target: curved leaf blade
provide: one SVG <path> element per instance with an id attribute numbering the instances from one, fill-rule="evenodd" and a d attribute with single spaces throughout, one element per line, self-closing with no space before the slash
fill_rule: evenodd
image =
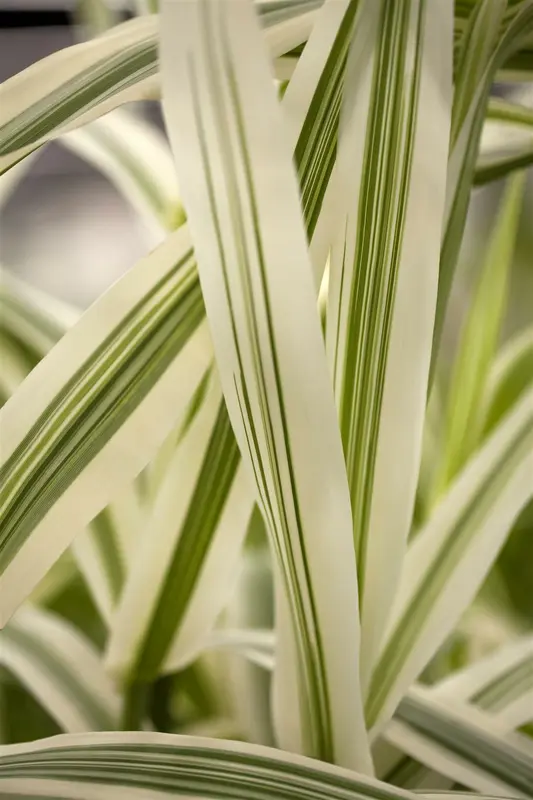
<path id="1" fill-rule="evenodd" d="M 159 20 L 158 15 L 148 15 L 120 24 L 96 39 L 66 48 L 43 59 L 3 83 L 0 88 L 0 174 L 47 141 L 93 120 L 125 103 L 138 100 L 159 98 L 158 46 Z M 306 0 L 279 16 L 269 3 L 259 6 L 265 26 L 265 37 L 270 46 L 271 57 L 275 59 L 306 41 L 313 24 L 315 1 Z"/>
<path id="2" fill-rule="evenodd" d="M 183 413 L 190 396 L 190 382 L 199 381 L 211 358 L 210 339 L 202 323 L 204 309 L 187 232 L 182 229 L 138 264 L 90 308 L 32 373 L 0 412 L 3 434 L 2 534 L 0 540 L 0 583 L 2 590 L 2 620 L 6 620 L 78 532 L 122 489 L 126 487 L 147 463 Z"/>
<path id="3" fill-rule="evenodd" d="M 422 439 L 438 277 L 439 241 L 444 209 L 451 104 L 453 9 L 450 2 L 379 3 L 374 0 L 362 3 L 349 61 L 337 169 L 340 195 L 339 234 L 331 255 L 326 340 L 334 384 L 351 496 L 362 623 L 362 683 L 366 689 L 384 630 L 399 576 L 413 510 Z M 423 207 L 424 229 L 421 234 L 420 215 Z"/>
<path id="4" fill-rule="evenodd" d="M 158 797 L 164 792 L 181 797 L 230 797 L 242 800 L 292 800 L 296 797 L 307 800 L 414 800 L 414 795 L 331 765 L 269 748 L 241 743 L 182 736 L 128 733 L 124 734 L 61 736 L 28 744 L 0 748 L 0 792 L 21 794 L 25 792 L 33 796 L 79 798 L 114 798 L 134 795 L 140 790 L 146 800 Z"/>
<path id="5" fill-rule="evenodd" d="M 521 173 L 510 179 L 500 205 L 499 212 L 486 248 L 481 273 L 463 324 L 448 390 L 443 436 L 443 450 L 434 489 L 435 499 L 444 491 L 472 454 L 479 443 L 482 420 L 478 411 L 483 403 L 489 371 L 494 357 L 507 298 L 507 288 L 512 264 L 525 184 L 525 174 Z"/>
<path id="6" fill-rule="evenodd" d="M 167 20 L 162 41 L 164 105 L 191 228 L 197 247 L 199 269 L 227 406 L 241 452 L 255 485 L 279 563 L 292 619 L 284 622 L 287 639 L 294 635 L 305 699 L 283 696 L 284 709 L 278 704 L 282 741 L 288 746 L 370 769 L 359 698 L 353 678 L 358 658 L 357 599 L 348 494 L 306 246 L 290 152 L 283 138 L 283 124 L 251 7 L 246 1 L 225 3 L 163 4 Z M 337 530 L 338 536 L 325 543 L 325 524 Z M 302 419 L 315 431 L 312 441 L 303 430 Z M 353 615 L 344 615 L 341 631 L 340 608 L 353 608 Z M 339 579 L 338 569 L 347 571 L 347 580 Z M 295 668 L 295 663 L 282 664 L 281 670 Z M 277 235 L 281 225 L 284 231 L 283 244 Z M 287 659 L 288 653 L 280 646 L 280 658 Z"/>
<path id="7" fill-rule="evenodd" d="M 20 610 L 0 633 L 0 663 L 15 676 L 67 733 L 117 729 L 120 707 L 120 699 L 103 669 L 100 655 L 92 644 L 76 629 L 59 616 L 44 610 L 29 606 Z"/>
<path id="8" fill-rule="evenodd" d="M 411 692 L 403 699 L 387 732 L 387 738 L 406 752 L 452 780 L 481 792 L 509 794 L 513 796 L 529 797 L 533 782 L 533 752 L 524 738 L 517 735 L 504 738 L 492 732 L 490 719 L 478 711 L 448 702 L 444 704 L 432 699 L 430 691 L 420 689 Z"/>
<path id="9" fill-rule="evenodd" d="M 409 548 L 388 634 L 373 675 L 366 710 L 368 724 L 376 734 L 391 715 L 404 693 L 457 622 L 461 614 L 472 600 L 499 551 L 514 520 L 533 493 L 533 391 L 529 391 L 519 401 L 457 478 Z"/>

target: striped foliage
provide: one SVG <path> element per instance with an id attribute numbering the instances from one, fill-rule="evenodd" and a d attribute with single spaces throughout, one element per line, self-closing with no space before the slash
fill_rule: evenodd
<path id="1" fill-rule="evenodd" d="M 389 717 L 403 694 L 456 624 L 462 612 L 472 600 L 504 542 L 512 524 L 533 493 L 533 389 L 528 389 L 458 476 L 408 550 L 402 574 L 402 579 L 389 628 L 372 680 L 367 701 L 367 722 L 375 734 Z"/>
<path id="2" fill-rule="evenodd" d="M 487 245 L 479 279 L 474 291 L 471 304 L 464 321 L 449 386 L 443 430 L 443 451 L 434 489 L 437 498 L 447 487 L 475 450 L 480 441 L 483 419 L 479 412 L 484 402 L 487 381 L 500 333 L 502 319 L 507 303 L 507 292 L 519 220 L 521 214 L 525 175 L 520 173 L 510 179 L 490 238 Z"/>
<path id="3" fill-rule="evenodd" d="M 533 2 L 529 0 L 520 0 L 507 6 L 506 1 L 483 0 L 474 5 L 458 44 L 458 56 L 455 67 L 454 95 L 444 235 L 442 240 L 438 298 L 434 337 L 433 364 L 436 362 L 445 315 L 465 226 L 468 206 L 481 134 L 491 87 L 499 68 L 516 54 L 527 36 L 533 36 Z"/>
<path id="4" fill-rule="evenodd" d="M 106 622 L 110 621 L 113 608 L 120 593 L 132 557 L 136 547 L 143 518 L 143 513 L 138 493 L 134 487 L 128 487 L 90 522 L 89 526 L 74 539 L 72 546 L 77 565 L 86 582 L 101 615 Z M 3 370 L 3 376 L 11 376 L 11 364 L 17 369 L 20 379 L 6 395 L 6 400 L 35 366 L 62 337 L 80 316 L 77 310 L 55 300 L 44 293 L 37 291 L 6 274 L 0 295 L 2 342 L 2 361 L 8 365 L 8 370 Z"/>
<path id="5" fill-rule="evenodd" d="M 277 593 L 281 639 L 276 712 L 279 735 L 284 746 L 369 770 L 359 691 L 352 677 L 357 670 L 358 612 L 348 493 L 327 373 L 296 184 L 266 57 L 261 54 L 259 30 L 249 4 L 241 2 L 201 3 L 193 6 L 169 2 L 164 7 L 173 37 L 162 36 L 163 70 L 166 114 L 189 220 L 195 241 L 201 281 L 228 411 L 266 522 L 282 575 Z M 312 440 L 297 431 L 303 415 L 315 433 Z M 345 618 L 350 632 L 346 633 L 337 609 L 351 607 L 354 613 Z M 323 524 L 335 527 L 338 535 L 326 545 Z M 273 163 L 280 164 L 274 175 L 258 166 Z M 334 571 L 344 570 L 346 577 L 332 582 Z M 277 229 L 284 228 L 284 245 L 280 248 Z M 294 680 L 299 682 L 298 696 L 294 694 Z"/>
<path id="6" fill-rule="evenodd" d="M 506 736 L 513 730 L 530 721 L 533 714 L 533 638 L 529 636 L 520 638 L 501 648 L 482 660 L 474 662 L 463 669 L 455 672 L 431 688 L 429 697 L 469 715 L 463 704 L 469 703 L 484 711 L 486 715 L 482 720 L 483 728 L 501 736 Z M 417 740 L 410 738 L 411 752 L 416 753 L 416 759 L 402 754 L 405 731 L 400 725 L 393 729 L 389 740 L 389 731 L 385 731 L 385 740 L 397 744 L 386 765 L 379 768 L 379 774 L 386 782 L 412 789 L 443 787 L 454 782 L 424 765 L 426 761 L 435 765 L 435 750 L 443 746 L 435 740 L 432 744 L 427 736 Z M 448 758 L 456 759 L 448 748 Z M 473 779 L 477 786 L 478 774 Z M 398 718 L 402 718 L 401 705 Z"/>
<path id="7" fill-rule="evenodd" d="M 203 443 L 194 457 L 198 464 L 197 479 L 192 480 L 188 453 L 174 452 L 180 433 L 171 436 L 155 465 L 153 512 L 145 524 L 152 532 L 151 540 L 162 546 L 147 543 L 138 554 L 136 568 L 132 570 L 130 583 L 113 628 L 109 651 L 109 666 L 128 680 L 141 679 L 140 666 L 150 663 L 151 674 L 176 668 L 195 654 L 203 636 L 211 626 L 230 587 L 236 560 L 255 501 L 253 492 L 246 488 L 238 449 L 225 406 L 223 402 L 202 435 Z M 306 57 L 302 57 L 282 103 L 282 110 L 290 125 L 289 143 L 294 147 L 294 159 L 298 172 L 307 236 L 312 239 L 316 221 L 321 217 L 323 200 L 331 173 L 337 133 L 340 80 L 345 66 L 347 45 L 353 29 L 355 3 L 329 1 L 321 12 L 326 25 L 317 27 L 309 42 L 312 58 L 310 70 Z M 158 581 L 145 581 L 142 575 L 150 572 L 152 564 L 157 574 L 166 569 L 167 581 L 164 588 Z M 204 509 L 212 502 L 215 491 L 217 500 L 210 513 L 199 516 L 194 509 Z M 332 119 L 325 132 L 319 122 L 330 115 Z M 139 597 L 142 593 L 145 614 L 139 614 Z M 167 622 L 164 630 L 160 623 L 164 612 Z M 159 628 L 156 638 L 150 632 L 155 625 Z M 175 494 L 175 485 L 181 486 L 179 498 Z M 190 510 L 184 517 L 178 507 Z M 219 383 L 217 373 L 211 380 Z"/>
<path id="8" fill-rule="evenodd" d="M 331 253 L 326 338 L 335 391 L 350 488 L 362 623 L 362 682 L 366 689 L 398 581 L 411 519 L 419 465 L 439 267 L 439 241 L 444 208 L 452 78 L 452 5 L 447 2 L 378 3 L 373 1 L 362 4 L 347 77 L 350 99 L 346 106 L 338 155 L 339 233 Z M 421 232 L 419 220 L 423 208 L 425 228 Z M 419 299 L 415 307 L 412 300 L 415 291 Z"/>
<path id="9" fill-rule="evenodd" d="M 507 342 L 498 354 L 493 363 L 487 382 L 487 390 L 483 405 L 483 431 L 486 436 L 510 409 L 517 400 L 533 381 L 533 325 L 520 332 Z"/>
<path id="10" fill-rule="evenodd" d="M 302 757 L 263 747 L 191 737 L 130 733 L 122 734 L 63 736 L 28 744 L 5 747 L 0 750 L 0 791 L 10 797 L 61 797 L 82 800 L 95 797 L 118 798 L 126 795 L 151 800 L 161 796 L 161 792 L 177 797 L 229 797 L 247 800 L 252 797 L 256 800 L 291 800 L 296 797 L 306 800 L 401 800 L 414 800 L 415 794 L 361 777 L 355 773 Z"/>
<path id="11" fill-rule="evenodd" d="M 447 778 L 477 791 L 519 797 L 528 797 L 533 783 L 533 751 L 527 739 L 516 734 L 509 735 L 504 739 L 491 729 L 491 718 L 476 710 L 438 701 L 431 697 L 431 693 L 420 689 L 411 691 L 401 702 L 387 732 L 388 740 Z"/>
<path id="12" fill-rule="evenodd" d="M 100 37 L 62 50 L 51 55 L 4 82 L 0 88 L 0 174 L 45 142 L 69 130 L 79 127 L 128 102 L 144 99 L 156 99 L 159 95 L 158 55 L 157 51 L 159 22 L 157 16 L 147 15 L 116 26 Z M 265 35 L 273 59 L 279 58 L 307 40 L 312 25 L 315 0 L 303 0 L 292 7 L 283 3 L 281 9 L 268 3 L 262 5 Z"/>
<path id="13" fill-rule="evenodd" d="M 165 138 L 155 126 L 121 109 L 117 109 L 104 117 L 60 137 L 59 142 L 102 172 L 116 187 L 124 198 L 138 211 L 149 230 L 159 241 L 164 237 L 165 231 L 177 228 L 184 220 L 184 213 L 181 205 L 173 160 Z"/>
<path id="14" fill-rule="evenodd" d="M 60 617 L 44 610 L 30 606 L 19 611 L 0 634 L 0 663 L 32 694 L 57 722 L 65 732 L 72 733 L 100 730 L 112 730 L 118 727 L 120 700 L 104 670 L 98 651 L 79 631 Z"/>
<path id="15" fill-rule="evenodd" d="M 527 797 L 533 776 L 528 740 L 514 729 L 530 722 L 532 641 L 524 639 L 428 690 L 413 684 L 468 608 L 492 566 L 516 518 L 533 495 L 533 378 L 529 327 L 497 352 L 525 176 L 511 175 L 464 331 L 450 390 L 430 384 L 472 188 L 530 164 L 531 115 L 526 94 L 514 88 L 510 101 L 488 100 L 494 82 L 533 74 L 533 0 L 171 0 L 139 5 L 139 17 L 52 56 L 5 82 L 0 91 L 0 199 L 4 204 L 43 144 L 55 138 L 100 170 L 138 211 L 158 245 L 82 315 L 7 277 L 0 290 L 1 417 L 0 518 L 0 661 L 65 731 L 79 734 L 0 749 L 0 795 L 8 797 L 186 797 L 415 798 L 392 784 L 446 790 L 456 782 L 480 792 Z M 104 623 L 96 633 L 102 653 L 66 620 L 71 586 L 48 593 L 41 579 L 56 562 L 59 572 L 69 545 Z M 116 109 L 130 99 L 161 98 L 168 139 L 133 109 Z M 147 732 L 153 730 L 247 737 L 279 746 L 277 751 L 234 742 Z M 120 726 L 147 733 L 91 734 Z"/>
<path id="16" fill-rule="evenodd" d="M 37 367 L 1 411 L 3 438 L 2 523 L 0 545 L 0 581 L 3 593 L 2 616 L 4 622 L 79 531 L 138 474 L 185 411 L 192 390 L 178 375 L 186 374 L 189 381 L 199 381 L 210 359 L 210 341 L 202 324 L 203 304 L 196 277 L 190 244 L 186 231 L 179 231 L 114 285 L 77 323 Z M 83 415 L 84 425 L 77 423 Z"/>
<path id="17" fill-rule="evenodd" d="M 142 681 L 154 680 L 160 672 L 174 671 L 186 661 L 196 656 L 226 599 L 253 505 L 248 485 L 240 467 L 237 449 L 228 420 L 217 376 L 211 374 L 205 398 L 194 418 L 181 437 L 175 454 L 169 464 L 150 516 L 145 522 L 151 534 L 144 537 L 133 564 L 113 625 L 107 658 L 109 668 L 127 679 Z"/>
<path id="18" fill-rule="evenodd" d="M 433 689 L 434 696 L 443 700 L 452 699 L 456 702 L 467 700 L 494 716 L 494 721 L 490 724 L 506 732 L 514 728 L 518 728 L 533 720 L 533 637 L 529 635 L 520 638 L 497 650 L 481 661 L 475 662 L 462 670 L 452 674 Z"/>
<path id="19" fill-rule="evenodd" d="M 475 185 L 483 185 L 491 181 L 497 180 L 509 173 L 530 166 L 533 162 L 533 111 L 530 101 L 529 106 L 520 103 L 493 99 L 489 102 L 487 120 L 483 129 L 480 145 L 480 152 L 476 165 L 474 180 Z"/>

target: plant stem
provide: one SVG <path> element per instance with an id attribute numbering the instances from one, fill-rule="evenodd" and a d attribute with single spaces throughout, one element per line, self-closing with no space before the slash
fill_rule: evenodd
<path id="1" fill-rule="evenodd" d="M 147 704 L 150 687 L 149 683 L 134 682 L 127 687 L 124 696 L 124 702 L 120 724 L 120 729 L 126 731 L 131 731 L 142 730 L 144 720 L 146 716 Z"/>

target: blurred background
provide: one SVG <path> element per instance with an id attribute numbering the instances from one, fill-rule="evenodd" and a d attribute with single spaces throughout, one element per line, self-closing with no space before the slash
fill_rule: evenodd
<path id="1" fill-rule="evenodd" d="M 147 251 L 153 242 L 138 216 L 105 178 L 65 148 L 53 142 L 41 150 L 29 172 L 2 210 L 0 225 L 0 257 L 3 264 L 21 277 L 63 299 L 84 308 Z M 48 55 L 86 37 L 86 29 L 96 27 L 94 21 L 85 19 L 82 7 L 74 0 L 0 0 L 0 77 L 2 81 Z M 133 15 L 127 3 L 114 4 L 110 12 L 117 21 L 125 20 Z M 143 112 L 153 116 L 157 110 L 147 105 Z"/>
<path id="2" fill-rule="evenodd" d="M 156 243 L 152 234 L 118 192 L 104 177 L 63 147 L 53 142 L 42 150 L 2 211 L 0 221 L 0 262 L 14 274 L 64 300 L 85 308 Z M 452 664 L 456 665 L 495 646 L 513 630 L 533 629 L 533 503 L 521 515 L 472 613 L 465 617 L 462 634 L 449 643 L 426 676 L 434 678 Z M 0 80 L 4 80 L 36 61 L 97 31 L 107 21 L 87 17 L 87 4 L 69 0 L 0 0 Z M 440 370 L 444 394 L 463 319 L 470 303 L 483 258 L 484 249 L 494 222 L 504 184 L 497 182 L 473 193 L 466 236 L 446 326 Z M 508 307 L 501 333 L 501 342 L 533 322 L 533 172 L 530 168 L 510 285 Z M 134 11 L 126 1 L 110 4 L 109 14 L 115 22 L 128 19 Z M 144 103 L 139 111 L 161 126 L 157 104 Z M 533 106 L 532 91 L 528 97 Z"/>

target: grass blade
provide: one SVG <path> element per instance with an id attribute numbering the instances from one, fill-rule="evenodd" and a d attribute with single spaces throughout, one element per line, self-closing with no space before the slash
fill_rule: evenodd
<path id="1" fill-rule="evenodd" d="M 118 723 L 120 702 L 111 682 L 104 672 L 99 654 L 91 643 L 75 628 L 60 617 L 47 611 L 29 606 L 19 611 L 0 634 L 0 663 L 16 677 L 67 733 L 115 729 Z"/>
<path id="2" fill-rule="evenodd" d="M 486 729 L 504 736 L 528 722 L 533 715 L 533 636 L 524 636 L 497 650 L 484 659 L 474 662 L 461 670 L 455 672 L 430 689 L 430 696 L 440 702 L 451 706 L 471 703 L 489 714 L 484 722 Z M 386 782 L 417 790 L 430 786 L 451 786 L 453 782 L 434 772 L 415 759 L 401 754 L 401 734 L 398 738 L 399 749 L 395 749 L 396 758 L 391 757 L 392 763 L 379 773 Z"/>
<path id="3" fill-rule="evenodd" d="M 331 255 L 326 340 L 333 376 L 351 496 L 362 623 L 362 682 L 366 689 L 400 575 L 413 509 L 422 440 L 438 276 L 439 242 L 444 206 L 451 108 L 453 8 L 450 2 L 371 3 L 362 1 L 345 84 L 347 102 L 339 149 L 338 178 L 343 211 L 339 218 L 339 234 Z M 420 208 L 424 209 L 424 229 L 420 229 Z"/>
<path id="4" fill-rule="evenodd" d="M 3 83 L 0 88 L 0 174 L 47 141 L 91 121 L 130 101 L 159 98 L 158 47 L 159 20 L 157 15 L 148 15 L 120 24 L 96 39 L 66 48 L 39 61 Z M 286 11 L 281 17 L 271 13 L 270 4 L 260 6 L 271 57 L 275 59 L 306 41 L 313 24 L 313 0 L 308 0 Z"/>
<path id="5" fill-rule="evenodd" d="M 151 681 L 159 674 L 180 668 L 197 655 L 228 596 L 253 504 L 252 496 L 243 476 L 237 476 L 238 464 L 237 449 L 224 408 L 217 376 L 211 375 L 205 400 L 179 443 L 174 457 L 170 463 L 151 515 L 147 522 L 152 535 L 145 537 L 133 565 L 113 626 L 107 657 L 108 667 L 126 680 Z M 200 573 L 211 591 L 196 594 Z M 208 447 L 213 428 L 216 432 L 217 442 Z M 219 483 L 212 482 L 213 472 L 221 472 Z M 220 471 L 220 464 L 224 464 L 225 473 Z"/>
<path id="6" fill-rule="evenodd" d="M 358 657 L 357 599 L 348 494 L 330 387 L 290 152 L 283 138 L 283 124 L 251 7 L 247 2 L 184 4 L 168 2 L 162 6 L 168 22 L 163 31 L 162 50 L 166 116 L 190 224 L 197 247 L 199 269 L 227 406 L 246 465 L 255 483 L 288 596 L 292 630 L 285 628 L 285 635 L 296 643 L 303 694 L 301 698 L 278 695 L 278 722 L 283 746 L 319 754 L 324 758 L 369 769 L 359 695 L 353 679 Z M 281 646 L 281 672 L 295 669 Z M 338 535 L 326 543 L 323 525 L 336 529 Z M 302 417 L 315 433 L 312 440 L 302 432 Z M 339 608 L 353 608 L 353 614 L 339 618 Z M 285 234 L 281 248 L 278 232 L 281 225 Z M 347 572 L 347 580 L 341 580 L 339 570 Z M 278 693 L 288 685 L 278 681 Z"/>
<path id="7" fill-rule="evenodd" d="M 495 360 L 488 379 L 487 392 L 484 405 L 483 422 L 483 435 L 488 435 L 512 407 L 533 382 L 533 325 L 514 337 L 505 345 Z"/>
<path id="8" fill-rule="evenodd" d="M 102 618 L 109 623 L 113 608 L 122 588 L 123 579 L 136 546 L 142 520 L 142 510 L 137 491 L 132 486 L 125 489 L 73 541 L 72 548 L 77 565 L 87 584 Z M 79 318 L 80 314 L 77 310 L 7 275 L 0 293 L 0 304 L 2 308 L 2 320 L 3 338 L 8 337 L 19 372 L 23 380 Z"/>
<path id="9" fill-rule="evenodd" d="M 97 168 L 107 177 L 140 215 L 154 235 L 160 239 L 164 238 L 164 232 L 179 227 L 185 219 L 180 200 L 174 164 L 166 139 L 157 128 L 141 118 L 119 109 L 87 125 L 62 136 L 59 142 Z"/>
<path id="10" fill-rule="evenodd" d="M 196 482 L 181 482 L 179 475 L 187 468 L 182 454 L 174 454 L 180 434 L 177 430 L 168 439 L 154 466 L 151 480 L 154 511 L 148 524 L 154 539 L 160 539 L 171 561 L 164 592 L 155 581 L 142 583 L 141 562 L 148 564 L 160 559 L 160 548 L 146 548 L 139 560 L 139 565 L 115 622 L 110 649 L 110 663 L 134 680 L 138 666 L 150 663 L 150 672 L 174 670 L 187 661 L 212 624 L 222 599 L 245 528 L 247 516 L 252 513 L 253 495 L 247 496 L 243 484 L 242 470 L 237 464 L 240 456 L 223 403 L 211 427 L 211 435 L 205 437 L 204 464 Z M 284 95 L 282 108 L 292 121 L 292 131 L 288 139 L 294 145 L 294 158 L 298 168 L 308 236 L 312 236 L 314 220 L 320 215 L 324 188 L 330 176 L 330 156 L 322 158 L 321 154 L 334 152 L 338 119 L 339 69 L 343 70 L 353 23 L 355 2 L 339 5 L 338 0 L 327 0 L 323 14 L 334 13 L 327 29 L 327 43 L 334 39 L 335 47 L 328 56 L 322 26 L 317 26 L 309 43 L 314 54 L 311 72 L 303 56 L 294 75 L 293 92 Z M 168 622 L 164 636 L 151 636 L 152 619 L 138 613 L 137 592 L 142 593 L 146 608 L 154 608 L 153 620 L 165 618 Z M 177 518 L 173 486 L 181 484 L 181 507 L 191 509 L 182 519 L 181 529 L 174 523 Z M 193 508 L 207 509 L 214 495 L 219 499 L 215 512 L 200 517 Z M 162 488 L 163 476 L 174 458 L 175 477 L 166 479 L 167 489 Z M 333 115 L 325 136 L 316 121 Z M 174 544 L 170 546 L 169 527 L 174 526 Z M 154 642 L 160 651 L 155 661 L 153 654 Z M 200 519 L 202 526 L 200 536 L 198 526 Z M 196 566 L 189 570 L 189 561 Z"/>
<path id="11" fill-rule="evenodd" d="M 60 736 L 28 744 L 3 747 L 0 751 L 0 791 L 11 795 L 76 798 L 82 800 L 101 798 L 112 800 L 127 795 L 132 798 L 142 791 L 143 800 L 157 800 L 163 791 L 177 797 L 231 797 L 240 800 L 292 800 L 297 797 L 301 800 L 414 800 L 415 795 L 360 776 L 350 771 L 281 751 L 242 743 L 162 734 L 127 734 Z"/>
<path id="12" fill-rule="evenodd" d="M 179 419 L 189 400 L 190 383 L 199 382 L 211 358 L 211 345 L 202 321 L 204 310 L 186 230 L 180 230 L 131 270 L 82 316 L 80 320 L 36 368 L 1 411 L 3 439 L 0 558 L 3 622 L 7 619 L 79 531 L 141 471 Z"/>
<path id="13" fill-rule="evenodd" d="M 431 698 L 430 693 L 421 689 L 411 692 L 402 700 L 387 733 L 387 738 L 403 750 L 446 777 L 480 792 L 507 794 L 513 796 L 529 797 L 533 779 L 533 754 L 525 738 L 514 735 L 505 739 L 491 732 L 490 723 L 482 713 L 471 708 L 454 705 L 448 701 L 445 705 Z"/>
<path id="14" fill-rule="evenodd" d="M 499 68 L 518 51 L 528 35 L 533 33 L 533 0 L 521 0 L 505 11 L 506 3 L 484 0 L 475 6 L 461 41 L 464 54 L 456 71 L 455 92 L 446 212 L 446 222 L 442 244 L 436 321 L 434 334 L 433 369 L 437 358 L 447 305 L 464 230 L 481 134 L 486 113 L 490 90 Z M 474 66 L 468 52 L 477 54 Z"/>
<path id="15" fill-rule="evenodd" d="M 368 724 L 377 733 L 394 710 L 403 694 L 456 624 L 461 614 L 472 600 L 499 551 L 514 520 L 533 493 L 533 391 L 529 390 L 519 401 L 457 478 L 409 548 L 389 632 L 373 675 L 366 711 Z"/>
<path id="16" fill-rule="evenodd" d="M 485 253 L 484 262 L 461 333 L 449 386 L 445 416 L 442 455 L 434 489 L 434 499 L 441 495 L 478 446 L 482 421 L 479 412 L 485 393 L 488 375 L 497 345 L 502 319 L 506 306 L 507 290 L 521 211 L 525 180 L 523 172 L 509 180 Z"/>

